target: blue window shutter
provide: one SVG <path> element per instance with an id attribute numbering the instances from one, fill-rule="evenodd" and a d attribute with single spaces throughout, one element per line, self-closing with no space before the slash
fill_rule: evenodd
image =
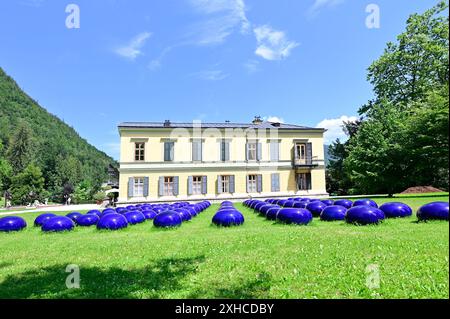
<path id="1" fill-rule="evenodd" d="M 230 194 L 231 193 L 235 193 L 235 176 L 233 175 L 231 175 L 229 181 Z"/>
<path id="2" fill-rule="evenodd" d="M 144 180 L 144 197 L 148 197 L 149 195 L 149 177 L 145 177 Z"/>
<path id="3" fill-rule="evenodd" d="M 247 193 L 250 193 L 249 177 L 249 176 L 248 174 L 246 177 L 246 189 Z"/>
<path id="4" fill-rule="evenodd" d="M 307 190 L 311 190 L 312 188 L 312 186 L 311 173 L 307 173 L 306 176 Z"/>
<path id="5" fill-rule="evenodd" d="M 158 194 L 160 196 L 164 196 L 164 177 L 159 177 L 159 181 L 158 185 L 159 183 Z"/>
<path id="6" fill-rule="evenodd" d="M 220 159 L 221 161 L 225 161 L 225 143 L 223 139 L 220 144 Z"/>
<path id="7" fill-rule="evenodd" d="M 202 179 L 202 194 L 207 194 L 207 176 L 203 176 Z"/>
<path id="8" fill-rule="evenodd" d="M 246 143 L 245 148 L 245 160 L 248 161 L 249 159 L 249 155 L 248 157 L 249 152 L 249 148 L 248 143 Z"/>
<path id="9" fill-rule="evenodd" d="M 270 151 L 271 161 L 276 162 L 280 161 L 279 160 L 279 142 L 271 142 L 270 145 Z"/>
<path id="10" fill-rule="evenodd" d="M 229 142 L 225 142 L 225 161 L 229 161 L 230 159 L 230 144 Z"/>
<path id="11" fill-rule="evenodd" d="M 132 177 L 130 177 L 128 181 L 128 197 L 130 197 L 130 198 L 134 196 L 134 178 Z"/>
<path id="12" fill-rule="evenodd" d="M 169 142 L 170 148 L 170 161 L 174 161 L 174 144 L 172 141 L 170 144 Z"/>
<path id="13" fill-rule="evenodd" d="M 170 155 L 169 144 L 170 143 L 166 142 L 164 144 L 164 161 L 169 161 Z"/>
<path id="14" fill-rule="evenodd" d="M 219 175 L 217 179 L 217 192 L 218 194 L 222 194 L 222 176 Z"/>
<path id="15" fill-rule="evenodd" d="M 262 192 L 262 187 L 263 189 L 262 182 L 262 175 L 257 175 L 257 192 L 260 193 Z"/>
<path id="16" fill-rule="evenodd" d="M 274 192 L 279 192 L 280 190 L 280 174 L 278 173 L 273 173 L 271 177 L 272 179 L 271 183 L 272 187 L 271 191 Z"/>
<path id="17" fill-rule="evenodd" d="M 312 165 L 312 143 L 307 143 L 306 146 L 307 165 Z"/>
<path id="18" fill-rule="evenodd" d="M 189 176 L 188 179 L 188 195 L 192 195 L 193 193 L 193 176 Z"/>
<path id="19" fill-rule="evenodd" d="M 257 161 L 261 161 L 262 159 L 262 145 L 261 143 L 257 143 L 256 145 L 257 149 Z"/>
<path id="20" fill-rule="evenodd" d="M 179 177 L 177 176 L 176 175 L 173 179 L 173 194 L 174 196 L 178 196 L 179 194 Z"/>

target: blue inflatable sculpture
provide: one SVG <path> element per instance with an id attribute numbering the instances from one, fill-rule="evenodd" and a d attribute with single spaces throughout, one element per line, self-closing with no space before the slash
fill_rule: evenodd
<path id="1" fill-rule="evenodd" d="M 348 209 L 352 207 L 353 206 L 353 202 L 350 200 L 344 199 L 340 199 L 342 200 L 336 200 L 334 203 L 334 205 L 337 205 L 342 206 Z"/>
<path id="2" fill-rule="evenodd" d="M 51 213 L 40 214 L 35 220 L 34 223 L 35 226 L 40 227 L 47 221 L 53 217 L 57 216 L 56 215 Z"/>
<path id="3" fill-rule="evenodd" d="M 266 218 L 273 221 L 277 219 L 278 212 L 282 209 L 280 206 L 276 205 L 275 206 L 267 210 L 266 214 Z"/>
<path id="4" fill-rule="evenodd" d="M 372 206 L 364 205 L 358 205 L 360 206 L 355 206 L 349 209 L 346 214 L 345 219 L 347 223 L 357 224 L 358 225 L 362 225 L 377 224 L 384 219 L 384 213 L 379 209 Z"/>
<path id="5" fill-rule="evenodd" d="M 353 207 L 358 206 L 371 206 L 377 208 L 378 208 L 378 206 L 376 202 L 372 200 L 368 199 L 358 199 L 360 200 L 356 200 L 353 204 Z"/>
<path id="6" fill-rule="evenodd" d="M 135 210 L 135 211 L 128 212 L 123 214 L 129 224 L 133 225 L 138 224 L 145 222 L 146 219 L 143 213 L 139 211 Z"/>
<path id="7" fill-rule="evenodd" d="M 306 209 L 310 211 L 314 217 L 319 217 L 322 211 L 327 205 L 322 202 L 319 200 L 317 201 L 313 201 L 307 204 Z"/>
<path id="8" fill-rule="evenodd" d="M 75 223 L 77 219 L 81 216 L 82 216 L 82 214 L 78 212 L 72 212 L 66 215 L 66 217 L 68 217 L 74 221 Z"/>
<path id="9" fill-rule="evenodd" d="M 383 204 L 379 207 L 380 210 L 384 212 L 385 216 L 388 218 L 398 218 L 407 217 L 412 215 L 412 211 L 411 207 L 403 203 L 397 202 L 391 202 Z"/>
<path id="10" fill-rule="evenodd" d="M 239 211 L 235 210 L 230 210 L 226 211 L 221 211 L 216 213 L 213 218 L 212 221 L 215 225 L 225 227 L 242 225 L 244 222 L 244 217 Z"/>
<path id="11" fill-rule="evenodd" d="M 92 226 L 97 224 L 100 219 L 100 217 L 96 214 L 85 214 L 87 215 L 83 215 L 77 218 L 77 220 L 75 221 L 77 225 L 83 227 L 87 227 Z"/>
<path id="12" fill-rule="evenodd" d="M 42 231 L 47 232 L 53 232 L 72 231 L 75 226 L 74 222 L 69 217 L 63 216 L 55 216 L 46 221 L 41 227 Z"/>
<path id="13" fill-rule="evenodd" d="M 331 205 L 333 206 L 328 206 L 324 208 L 320 215 L 320 219 L 324 221 L 335 221 L 344 220 L 347 210 L 347 208 L 343 206 L 337 205 Z"/>
<path id="14" fill-rule="evenodd" d="M 97 217 L 101 217 L 102 213 L 98 210 L 91 210 L 86 213 L 88 214 L 93 214 L 99 216 Z"/>
<path id="15" fill-rule="evenodd" d="M 330 199 L 325 199 L 323 200 L 320 201 L 328 206 L 334 205 L 334 201 Z"/>
<path id="16" fill-rule="evenodd" d="M 149 220 L 153 220 L 157 215 L 157 213 L 156 212 L 152 210 L 147 208 L 148 209 L 143 210 L 142 213 L 148 221 Z"/>
<path id="17" fill-rule="evenodd" d="M 97 224 L 97 229 L 102 230 L 115 230 L 122 229 L 128 227 L 128 222 L 125 216 L 124 216 L 120 214 L 116 213 L 114 214 L 107 214 L 101 217 Z"/>
<path id="18" fill-rule="evenodd" d="M 305 225 L 309 224 L 312 221 L 313 217 L 312 213 L 309 210 L 301 208 L 283 208 L 278 212 L 277 219 L 281 222 L 288 224 Z"/>
<path id="19" fill-rule="evenodd" d="M 448 221 L 449 219 L 449 203 L 447 202 L 434 202 L 421 206 L 417 212 L 417 216 L 419 220 L 419 221 L 436 220 L 444 220 Z"/>
<path id="20" fill-rule="evenodd" d="M 19 231 L 25 228 L 26 228 L 27 224 L 25 220 L 23 218 L 14 216 L 8 216 L 6 217 L 0 218 L 0 232 L 10 232 Z"/>
<path id="21" fill-rule="evenodd" d="M 182 219 L 179 213 L 178 213 L 174 211 L 167 211 L 157 215 L 153 221 L 155 227 L 162 228 L 166 228 L 177 227 L 181 225 L 182 223 Z"/>

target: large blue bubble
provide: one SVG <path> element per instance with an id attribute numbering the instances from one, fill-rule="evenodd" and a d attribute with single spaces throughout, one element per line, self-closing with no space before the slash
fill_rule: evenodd
<path id="1" fill-rule="evenodd" d="M 334 201 L 330 199 L 325 199 L 323 200 L 320 201 L 328 206 L 334 205 Z"/>
<path id="2" fill-rule="evenodd" d="M 306 225 L 310 223 L 312 221 L 313 217 L 310 211 L 306 209 L 300 208 L 283 208 L 278 212 L 277 219 L 282 222 L 285 223 L 289 224 Z"/>
<path id="3" fill-rule="evenodd" d="M 69 213 L 65 216 L 68 217 L 74 221 L 75 223 L 77 219 L 81 216 L 82 216 L 82 214 L 78 212 L 73 212 Z"/>
<path id="4" fill-rule="evenodd" d="M 384 217 L 384 213 L 379 209 L 372 206 L 366 205 L 358 205 L 360 206 L 355 206 L 351 208 L 347 211 L 345 219 L 347 223 L 357 224 L 359 225 L 378 224 Z"/>
<path id="5" fill-rule="evenodd" d="M 226 211 L 221 211 L 216 213 L 213 218 L 212 221 L 215 225 L 219 226 L 223 226 L 225 227 L 242 225 L 244 222 L 244 217 L 239 211 L 235 210 L 230 210 Z"/>
<path id="6" fill-rule="evenodd" d="M 8 232 L 19 231 L 25 228 L 26 228 L 27 224 L 25 220 L 23 218 L 15 216 L 8 216 L 6 217 L 0 218 L 0 232 Z"/>
<path id="7" fill-rule="evenodd" d="M 42 231 L 47 232 L 56 232 L 69 231 L 73 230 L 73 229 L 75 225 L 73 221 L 73 220 L 68 217 L 64 216 L 55 216 L 46 221 L 42 226 Z"/>
<path id="8" fill-rule="evenodd" d="M 373 207 L 378 208 L 378 206 L 376 202 L 370 199 L 358 199 L 353 203 L 353 207 L 358 206 L 371 206 Z"/>
<path id="9" fill-rule="evenodd" d="M 432 202 L 433 203 L 431 203 L 421 206 L 417 212 L 417 216 L 420 221 L 433 220 L 444 220 L 448 221 L 449 219 L 449 203 L 447 202 Z"/>
<path id="10" fill-rule="evenodd" d="M 179 213 L 178 213 L 174 211 L 166 211 L 156 216 L 154 220 L 153 221 L 155 227 L 163 228 L 176 227 L 181 225 L 182 223 L 182 218 Z"/>
<path id="11" fill-rule="evenodd" d="M 45 213 L 40 215 L 35 219 L 34 224 L 35 226 L 40 227 L 47 221 L 51 218 L 56 216 L 55 214 L 51 213 Z"/>
<path id="12" fill-rule="evenodd" d="M 122 229 L 128 227 L 128 222 L 126 218 L 122 215 L 117 213 L 113 214 L 107 214 L 101 217 L 98 223 L 97 224 L 97 229 L 104 230 L 102 229 L 109 230 L 115 230 Z"/>
<path id="13" fill-rule="evenodd" d="M 97 217 L 101 217 L 102 213 L 98 210 L 90 210 L 86 213 L 89 214 L 93 214 L 99 216 Z"/>
<path id="14" fill-rule="evenodd" d="M 280 206 L 276 205 L 275 206 L 267 210 L 266 214 L 266 218 L 269 220 L 276 220 L 277 218 L 278 213 L 282 208 Z"/>
<path id="15" fill-rule="evenodd" d="M 334 204 L 335 205 L 343 206 L 348 209 L 352 207 L 353 206 L 353 202 L 351 200 L 343 199 L 339 199 L 341 200 L 336 200 Z"/>
<path id="16" fill-rule="evenodd" d="M 100 219 L 100 217 L 96 214 L 85 214 L 87 215 L 83 215 L 77 218 L 76 223 L 78 226 L 87 227 L 92 226 L 97 224 Z"/>
<path id="17" fill-rule="evenodd" d="M 397 202 L 388 202 L 390 203 L 385 203 L 380 206 L 379 209 L 384 212 L 385 216 L 388 218 L 406 217 L 412 215 L 412 211 L 411 207 L 403 203 Z"/>
<path id="18" fill-rule="evenodd" d="M 320 201 L 313 201 L 307 204 L 306 209 L 310 211 L 314 217 L 319 217 L 322 211 L 327 205 L 323 203 L 319 200 Z"/>
<path id="19" fill-rule="evenodd" d="M 129 224 L 133 225 L 138 224 L 145 222 L 146 219 L 143 213 L 139 211 L 135 210 L 134 211 L 128 212 L 123 214 Z"/>
<path id="20" fill-rule="evenodd" d="M 142 213 L 148 221 L 149 220 L 153 220 L 157 215 L 157 214 L 154 210 L 150 209 L 146 208 L 148 209 L 143 210 Z"/>
<path id="21" fill-rule="evenodd" d="M 337 205 L 331 205 L 333 206 L 328 206 L 324 208 L 320 215 L 320 219 L 324 221 L 333 221 L 344 220 L 347 210 L 347 208 L 343 206 Z"/>

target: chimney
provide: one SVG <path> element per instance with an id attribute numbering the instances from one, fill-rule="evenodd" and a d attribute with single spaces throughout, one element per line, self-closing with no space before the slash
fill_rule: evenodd
<path id="1" fill-rule="evenodd" d="M 261 118 L 261 116 L 255 116 L 254 121 L 253 119 L 252 123 L 257 125 L 262 123 L 263 122 Z"/>
<path id="2" fill-rule="evenodd" d="M 170 120 L 165 120 L 164 125 L 164 127 L 170 127 L 171 125 L 171 124 Z"/>

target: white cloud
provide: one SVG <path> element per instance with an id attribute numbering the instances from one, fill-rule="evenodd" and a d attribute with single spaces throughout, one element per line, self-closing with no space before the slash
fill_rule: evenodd
<path id="1" fill-rule="evenodd" d="M 308 13 L 309 16 L 315 16 L 323 9 L 328 7 L 332 7 L 342 3 L 345 0 L 315 0 L 313 5 L 309 8 Z"/>
<path id="2" fill-rule="evenodd" d="M 276 116 L 270 116 L 266 117 L 263 117 L 264 122 L 265 121 L 277 123 L 285 123 L 284 119 Z"/>
<path id="3" fill-rule="evenodd" d="M 331 119 L 325 119 L 319 123 L 315 126 L 319 128 L 324 128 L 328 130 L 324 136 L 325 144 L 330 144 L 338 138 L 342 141 L 346 141 L 348 137 L 345 134 L 343 130 L 343 123 L 349 121 L 356 121 L 358 118 L 354 116 L 348 116 L 344 115 L 339 118 Z"/>
<path id="4" fill-rule="evenodd" d="M 286 36 L 285 32 L 272 29 L 269 25 L 265 25 L 255 28 L 254 31 L 258 46 L 255 52 L 255 54 L 267 60 L 273 61 L 274 60 L 280 60 L 288 57 L 293 49 L 299 45 L 299 44 L 294 41 L 289 41 Z"/>
<path id="5" fill-rule="evenodd" d="M 194 74 L 193 75 L 198 78 L 203 80 L 210 81 L 218 81 L 223 80 L 229 77 L 229 74 L 225 73 L 221 70 L 206 70 L 204 71 L 198 72 Z"/>
<path id="6" fill-rule="evenodd" d="M 252 74 L 258 72 L 260 70 L 259 65 L 259 61 L 255 60 L 250 60 L 243 64 L 243 65 L 245 69 L 246 69 L 249 74 Z"/>
<path id="7" fill-rule="evenodd" d="M 124 46 L 120 47 L 115 50 L 116 54 L 131 60 L 134 60 L 139 56 L 143 54 L 141 50 L 142 48 L 145 44 L 147 40 L 151 35 L 151 33 L 147 32 L 143 32 L 132 38 L 128 44 Z"/>
<path id="8" fill-rule="evenodd" d="M 243 0 L 190 0 L 191 5 L 200 13 L 208 17 L 207 20 L 201 22 L 194 26 L 191 36 L 194 36 L 196 43 L 200 45 L 207 45 L 222 44 L 238 27 L 242 33 L 247 33 L 250 28 L 250 23 L 246 16 L 246 8 Z"/>

